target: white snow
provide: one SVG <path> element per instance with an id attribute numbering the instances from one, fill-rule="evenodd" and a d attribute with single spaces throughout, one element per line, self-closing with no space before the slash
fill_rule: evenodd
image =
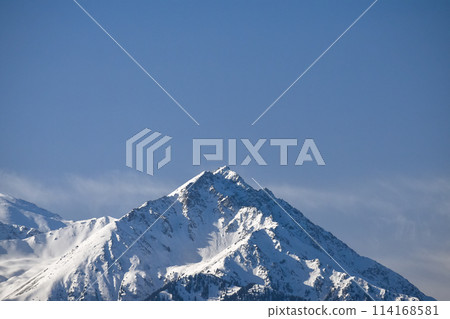
<path id="1" fill-rule="evenodd" d="M 220 300 L 239 296 L 263 296 L 268 293 L 275 293 L 282 298 L 290 297 L 312 300 L 363 300 L 367 297 L 337 265 L 263 192 L 252 188 L 236 173 L 225 166 L 213 172 L 203 172 L 187 182 L 165 197 L 147 202 L 119 219 L 107 217 L 67 223 L 58 228 L 27 235 L 17 235 L 11 225 L 5 224 L 11 238 L 0 240 L 0 299 L 21 300 L 140 300 L 148 298 L 164 300 L 180 299 L 197 300 Z M 404 278 L 372 260 L 360 256 L 331 234 L 313 224 L 299 211 L 280 199 L 281 205 L 328 251 L 344 266 L 358 283 L 375 298 L 384 300 L 428 298 Z M 9 213 L 3 215 L 13 219 L 14 211 L 8 208 Z M 14 199 L 7 198 L 7 203 L 15 203 Z M 145 232 L 134 246 L 130 245 Z M 154 223 L 166 209 L 166 214 Z M 47 218 L 58 218 L 47 214 Z M 167 210 L 175 199 L 175 204 Z M 116 259 L 126 251 L 122 258 Z"/>

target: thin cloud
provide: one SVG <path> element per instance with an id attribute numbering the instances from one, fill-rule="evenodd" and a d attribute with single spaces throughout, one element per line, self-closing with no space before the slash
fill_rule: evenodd
<path id="1" fill-rule="evenodd" d="M 104 216 L 120 217 L 130 210 L 148 200 L 157 198 L 170 192 L 171 187 L 160 183 L 156 184 L 147 178 L 130 173 L 114 172 L 95 177 L 88 177 L 76 175 L 70 175 L 63 177 L 60 181 L 44 183 L 15 173 L 0 171 L 0 191 L 31 202 L 59 214 L 66 219 L 83 219 Z"/>
<path id="2" fill-rule="evenodd" d="M 450 236 L 448 230 L 450 223 L 450 179 L 446 178 L 392 178 L 376 181 L 368 181 L 363 184 L 332 189 L 319 189 L 289 185 L 268 185 L 274 193 L 298 208 L 310 219 L 333 233 L 360 253 L 375 259 L 405 276 L 433 297 L 443 300 L 450 300 L 448 288 L 449 281 L 448 251 L 450 251 Z"/>

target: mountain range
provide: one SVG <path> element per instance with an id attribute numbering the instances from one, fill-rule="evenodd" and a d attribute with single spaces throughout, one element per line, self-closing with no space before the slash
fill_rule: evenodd
<path id="1" fill-rule="evenodd" d="M 5 195 L 0 195 L 0 300 L 6 300 L 413 300 L 433 300 L 400 275 L 371 259 L 361 256 L 329 232 L 314 224 L 298 210 L 273 194 L 269 189 L 254 189 L 227 166 L 212 172 L 205 171 L 188 181 L 166 196 L 146 202 L 120 218 L 104 217 L 78 221 L 66 221 L 59 216 L 25 201 Z"/>

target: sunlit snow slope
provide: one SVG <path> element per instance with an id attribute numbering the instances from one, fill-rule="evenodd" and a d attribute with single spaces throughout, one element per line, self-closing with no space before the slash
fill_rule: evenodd
<path id="1" fill-rule="evenodd" d="M 362 257 L 330 233 L 313 224 L 299 211 L 278 198 L 280 205 L 353 277 L 348 276 L 267 194 L 274 196 L 270 191 L 256 190 L 245 183 L 241 177 L 226 167 L 214 172 L 203 172 L 165 197 L 147 202 L 119 219 L 107 217 L 68 223 L 44 232 L 0 240 L 0 298 L 10 300 L 370 300 L 369 295 L 378 300 L 431 300 L 406 279 L 369 258 Z"/>

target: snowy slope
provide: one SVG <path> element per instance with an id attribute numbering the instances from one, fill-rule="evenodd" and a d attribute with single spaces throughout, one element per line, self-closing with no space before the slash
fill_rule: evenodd
<path id="1" fill-rule="evenodd" d="M 313 224 L 300 212 L 282 200 L 278 200 L 285 210 L 350 273 L 350 277 L 323 251 L 319 248 L 263 190 L 255 190 L 233 171 L 226 167 L 213 172 L 203 172 L 168 195 L 157 200 L 147 202 L 119 219 L 105 218 L 75 222 L 63 228 L 22 239 L 0 240 L 0 280 L 0 299 L 13 300 L 257 300 L 367 300 L 369 295 L 378 300 L 430 300 L 423 293 L 401 276 L 372 260 L 358 254 L 330 233 Z"/>
<path id="2" fill-rule="evenodd" d="M 66 226 L 66 224 L 59 215 L 50 212 L 24 200 L 18 199 L 5 194 L 0 194 L 0 223 L 8 225 L 24 226 L 28 229 L 34 229 L 41 232 L 45 232 Z"/>

